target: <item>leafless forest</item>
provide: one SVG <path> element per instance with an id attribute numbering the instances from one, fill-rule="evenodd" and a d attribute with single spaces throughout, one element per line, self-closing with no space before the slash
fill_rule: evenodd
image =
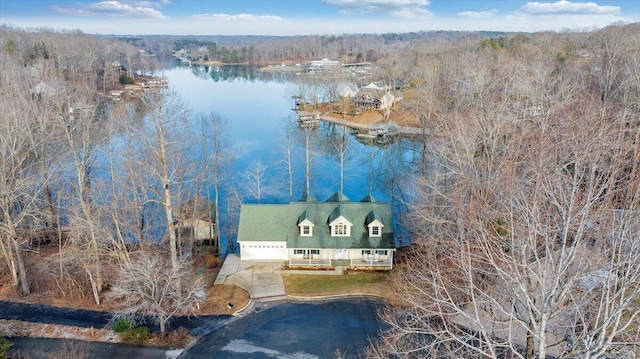
<path id="1" fill-rule="evenodd" d="M 353 35 L 338 37 L 300 37 L 190 44 L 190 51 L 202 58 L 248 63 L 303 62 L 320 57 L 351 61 L 375 61 L 376 77 L 390 81 L 400 78 L 407 88 L 401 105 L 419 119 L 423 127 L 422 160 L 410 173 L 397 174 L 402 181 L 398 197 L 410 210 L 400 224 L 410 231 L 413 244 L 403 251 L 392 280 L 399 297 L 381 313 L 390 328 L 366 352 L 370 358 L 547 357 L 637 357 L 640 353 L 640 63 L 640 24 L 634 23 L 581 33 Z M 150 54 L 176 51 L 175 38 L 109 39 L 73 32 L 65 33 L 2 27 L 0 35 L 0 250 L 0 284 L 24 295 L 52 289 L 68 297 L 90 296 L 98 305 L 106 298 L 123 299 L 122 293 L 139 292 L 142 299 L 147 289 L 132 277 L 157 281 L 169 297 L 150 302 L 127 295 L 128 307 L 156 316 L 161 324 L 169 317 L 195 308 L 201 284 L 195 277 L 184 251 L 183 225 L 193 218 L 212 220 L 212 239 L 219 238 L 217 187 L 226 181 L 231 154 L 225 152 L 224 121 L 215 114 L 201 115 L 201 129 L 188 128 L 185 120 L 194 116 L 177 95 L 166 90 L 150 91 L 133 101 L 110 102 L 106 95 L 141 73 L 152 73 L 157 65 Z M 213 204 L 202 205 L 203 188 L 214 184 Z M 191 146 L 207 149 L 199 162 L 186 155 Z M 149 270 L 171 273 L 170 279 L 153 277 Z M 179 138 L 195 139 L 187 144 Z"/>
<path id="2" fill-rule="evenodd" d="M 629 358 L 639 356 L 640 330 L 640 25 L 614 26 L 591 33 L 518 35 L 506 41 L 485 41 L 416 50 L 394 69 L 399 72 L 410 71 L 417 93 L 410 105 L 430 131 L 424 142 L 429 146 L 422 173 L 409 186 L 413 245 L 408 249 L 394 281 L 399 300 L 382 314 L 391 327 L 368 353 L 371 358 L 415 358 L 436 357 L 457 358 L 504 357 Z"/>

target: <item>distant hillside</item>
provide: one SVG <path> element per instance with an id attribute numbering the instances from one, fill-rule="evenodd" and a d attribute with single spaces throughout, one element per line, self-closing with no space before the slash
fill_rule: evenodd
<path id="1" fill-rule="evenodd" d="M 405 33 L 322 35 L 292 36 L 220 35 L 108 35 L 103 37 L 121 41 L 161 56 L 168 56 L 177 51 L 183 50 L 191 60 L 218 61 L 225 63 L 264 63 L 297 62 L 326 57 L 346 62 L 374 61 L 396 51 L 400 48 L 406 48 L 407 44 L 426 43 L 431 41 L 439 43 L 454 43 L 464 38 L 491 38 L 515 36 L 517 33 L 490 31 L 422 31 Z"/>

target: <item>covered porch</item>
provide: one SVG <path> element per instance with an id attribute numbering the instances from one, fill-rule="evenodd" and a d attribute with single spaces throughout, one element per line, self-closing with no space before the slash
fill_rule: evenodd
<path id="1" fill-rule="evenodd" d="M 299 249 L 289 250 L 288 257 L 288 266 L 291 268 L 299 267 L 306 268 L 323 268 L 332 269 L 336 267 L 343 267 L 357 269 L 391 270 L 393 265 L 393 250 L 387 249 L 382 250 L 378 249 Z"/>

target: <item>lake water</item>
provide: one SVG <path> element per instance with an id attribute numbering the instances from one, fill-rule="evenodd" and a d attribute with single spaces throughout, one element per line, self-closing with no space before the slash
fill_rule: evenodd
<path id="1" fill-rule="evenodd" d="M 217 113 L 228 121 L 227 140 L 234 155 L 232 180 L 227 182 L 221 193 L 221 222 L 225 221 L 224 209 L 227 198 L 233 190 L 240 195 L 243 203 L 256 203 L 258 199 L 243 187 L 243 179 L 252 163 L 259 161 L 265 166 L 261 203 L 285 203 L 289 201 L 289 194 L 285 179 L 287 174 L 282 165 L 282 146 L 285 124 L 295 123 L 295 114 L 292 110 L 292 96 L 297 90 L 298 75 L 285 73 L 263 73 L 252 67 L 240 66 L 210 67 L 204 66 L 172 67 L 162 73 L 168 80 L 170 85 L 191 108 L 194 113 Z M 412 163 L 418 162 L 419 146 L 414 141 L 400 140 L 385 147 L 367 146 L 357 141 L 354 136 L 348 135 L 348 155 L 344 168 L 344 194 L 355 202 L 371 193 L 381 201 L 391 201 L 394 183 L 403 179 L 411 170 Z M 319 200 L 324 200 L 340 189 L 340 174 L 339 157 L 328 143 L 328 139 L 343 129 L 323 123 L 312 135 L 314 140 L 311 165 L 310 194 Z M 294 149 L 294 200 L 300 199 L 305 189 L 304 141 L 299 141 Z M 225 254 L 227 238 L 221 239 L 221 251 Z"/>

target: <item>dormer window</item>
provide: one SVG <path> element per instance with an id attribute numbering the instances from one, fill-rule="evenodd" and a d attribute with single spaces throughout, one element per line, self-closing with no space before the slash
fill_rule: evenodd
<path id="1" fill-rule="evenodd" d="M 339 223 L 339 224 L 334 225 L 334 235 L 337 236 L 342 236 L 347 235 L 348 229 L 346 224 Z"/>
<path id="2" fill-rule="evenodd" d="M 298 224 L 300 231 L 300 236 L 307 237 L 309 237 L 313 235 L 313 223 L 307 219 L 304 220 Z"/>
<path id="3" fill-rule="evenodd" d="M 352 224 L 347 220 L 341 216 L 329 224 L 331 231 L 331 236 L 336 237 L 347 237 L 351 236 L 351 230 Z"/>
<path id="4" fill-rule="evenodd" d="M 344 215 L 343 209 L 341 205 L 338 205 L 332 212 L 329 217 L 328 222 L 330 228 L 330 232 L 332 237 L 351 237 L 351 229 L 353 225 Z"/>
<path id="5" fill-rule="evenodd" d="M 372 226 L 371 229 L 371 235 L 372 237 L 376 237 L 380 236 L 380 227 L 378 226 Z"/>
<path id="6" fill-rule="evenodd" d="M 384 225 L 378 218 L 372 210 L 367 217 L 366 224 L 368 228 L 369 236 L 370 237 L 380 237 L 382 236 L 382 232 Z"/>

